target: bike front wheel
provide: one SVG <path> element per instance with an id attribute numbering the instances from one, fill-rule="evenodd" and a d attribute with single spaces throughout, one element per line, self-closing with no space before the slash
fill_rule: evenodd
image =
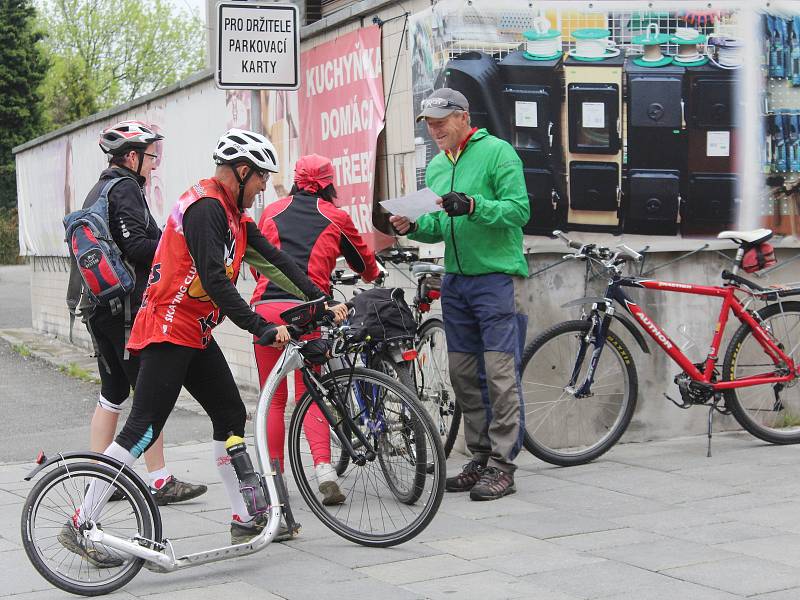
<path id="1" fill-rule="evenodd" d="M 632 357 L 626 346 L 616 335 L 609 331 L 595 372 L 590 394 L 579 398 L 574 389 L 584 383 L 594 347 L 585 340 L 591 326 L 588 321 L 567 321 L 554 326 L 537 337 L 527 346 L 523 355 L 521 376 L 525 406 L 525 429 L 524 446 L 537 457 L 552 464 L 570 466 L 587 463 L 607 452 L 620 438 L 630 423 L 636 406 L 638 381 Z"/>
<path id="2" fill-rule="evenodd" d="M 140 570 L 144 561 L 87 540 L 81 540 L 90 553 L 102 553 L 118 564 L 95 564 L 74 550 L 77 546 L 75 530 L 69 524 L 82 504 L 89 484 L 95 481 L 104 485 L 114 485 L 122 494 L 122 500 L 107 503 L 92 520 L 106 533 L 129 540 L 139 536 L 146 539 L 160 538 L 160 522 L 135 484 L 115 469 L 100 463 L 74 463 L 57 467 L 42 477 L 31 490 L 23 506 L 21 528 L 23 547 L 29 559 L 38 572 L 53 585 L 69 593 L 87 596 L 108 594 L 127 584 Z"/>
<path id="3" fill-rule="evenodd" d="M 776 444 L 791 444 L 800 442 L 800 388 L 797 377 L 787 382 L 776 384 L 751 386 L 728 390 L 724 392 L 726 406 L 744 429 L 759 439 Z M 764 350 L 749 325 L 743 324 L 734 334 L 727 349 L 723 365 L 723 381 L 732 381 L 755 375 L 773 376 L 777 374 L 776 365 Z M 758 311 L 755 317 L 770 337 L 796 365 L 800 357 L 800 302 L 783 302 L 770 305 Z"/>
<path id="4" fill-rule="evenodd" d="M 331 372 L 320 379 L 325 393 L 323 401 L 337 422 L 332 425 L 343 431 L 357 454 L 362 455 L 358 460 L 350 459 L 336 482 L 346 499 L 343 504 L 327 506 L 322 502 L 309 443 L 301 431 L 304 419 L 314 400 L 309 391 L 300 399 L 289 423 L 288 452 L 292 472 L 301 494 L 311 510 L 328 528 L 346 539 L 366 546 L 387 547 L 408 541 L 425 529 L 439 508 L 444 491 L 445 459 L 441 441 L 427 413 L 408 390 L 387 375 L 368 369 L 356 368 Z M 354 429 L 365 438 L 376 454 L 371 459 L 364 457 L 366 448 Z M 329 434 L 334 441 L 338 438 L 329 423 Z M 319 439 L 315 443 L 319 455 Z"/>
<path id="5" fill-rule="evenodd" d="M 429 413 L 442 438 L 445 454 L 449 456 L 458 434 L 462 412 L 456 401 L 449 375 L 447 346 L 444 327 L 442 321 L 436 318 L 425 320 L 419 329 L 417 348 L 418 355 L 415 362 L 415 372 L 416 388 L 419 400 Z"/>

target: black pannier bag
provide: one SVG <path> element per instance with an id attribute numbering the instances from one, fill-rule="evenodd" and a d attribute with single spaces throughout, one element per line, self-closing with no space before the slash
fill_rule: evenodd
<path id="1" fill-rule="evenodd" d="M 348 304 L 352 307 L 350 321 L 351 326 L 358 330 L 365 329 L 373 341 L 385 341 L 400 338 L 407 338 L 415 336 L 417 326 L 412 312 L 404 298 L 404 291 L 400 288 L 375 288 L 363 291 L 354 297 Z"/>

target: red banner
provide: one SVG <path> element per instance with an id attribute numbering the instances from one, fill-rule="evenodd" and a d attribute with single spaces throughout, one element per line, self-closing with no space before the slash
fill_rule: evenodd
<path id="1" fill-rule="evenodd" d="M 303 78 L 299 92 L 300 134 L 301 154 L 315 153 L 331 158 L 335 171 L 335 184 L 338 195 L 336 205 L 347 211 L 371 248 L 378 250 L 390 245 L 394 240 L 375 229 L 372 220 L 374 178 L 378 137 L 384 126 L 384 100 L 381 67 L 381 29 L 374 26 L 358 30 L 301 53 L 301 73 Z"/>

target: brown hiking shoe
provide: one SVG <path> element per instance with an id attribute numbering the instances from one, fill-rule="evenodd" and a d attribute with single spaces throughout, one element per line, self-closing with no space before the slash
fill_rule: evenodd
<path id="1" fill-rule="evenodd" d="M 447 478 L 445 489 L 449 492 L 463 492 L 471 490 L 480 479 L 486 467 L 482 463 L 472 460 L 464 466 L 462 472 L 455 476 Z"/>
<path id="2" fill-rule="evenodd" d="M 481 478 L 472 488 L 470 492 L 470 498 L 475 501 L 494 500 L 516 492 L 514 484 L 513 474 L 502 471 L 494 467 L 484 468 Z"/>
<path id="3" fill-rule="evenodd" d="M 165 484 L 158 490 L 151 488 L 151 492 L 157 505 L 162 506 L 185 501 L 193 499 L 207 492 L 207 486 L 200 484 L 193 484 L 181 481 L 172 475 Z"/>

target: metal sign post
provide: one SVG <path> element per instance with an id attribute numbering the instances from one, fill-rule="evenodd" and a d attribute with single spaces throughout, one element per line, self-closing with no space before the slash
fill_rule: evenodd
<path id="1" fill-rule="evenodd" d="M 215 78 L 217 87 L 224 89 L 262 89 L 295 90 L 299 88 L 299 62 L 300 52 L 299 29 L 299 11 L 296 5 L 268 2 L 248 2 L 222 1 L 217 4 L 217 28 Z"/>

